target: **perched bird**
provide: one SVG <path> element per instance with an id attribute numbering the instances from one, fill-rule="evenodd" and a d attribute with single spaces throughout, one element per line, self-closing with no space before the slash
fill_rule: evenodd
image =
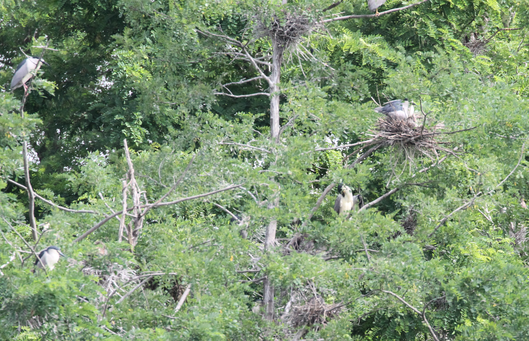
<path id="1" fill-rule="evenodd" d="M 39 268 L 43 268 L 45 267 L 52 271 L 56 264 L 59 260 L 60 256 L 66 257 L 60 250 L 57 246 L 50 246 L 42 251 L 38 254 L 38 259 L 36 260 L 34 265 Z M 40 258 L 40 263 L 39 261 Z"/>
<path id="2" fill-rule="evenodd" d="M 27 87 L 25 83 L 30 80 L 33 76 L 32 72 L 43 64 L 49 65 L 42 59 L 37 58 L 33 57 L 28 57 L 21 62 L 18 66 L 15 72 L 11 82 L 11 91 L 19 87 L 23 86 L 26 92 L 27 91 Z"/>
<path id="3" fill-rule="evenodd" d="M 379 15 L 378 8 L 379 7 L 383 5 L 386 1 L 387 0 L 368 0 L 368 7 L 370 11 L 376 11 L 375 15 L 377 16 Z"/>
<path id="4" fill-rule="evenodd" d="M 400 100 L 394 100 L 389 102 L 388 102 L 383 106 L 375 108 L 375 112 L 383 114 L 394 119 L 408 119 L 408 112 L 410 109 L 408 100 L 405 100 L 404 103 Z"/>
<path id="5" fill-rule="evenodd" d="M 361 195 L 352 195 L 351 189 L 347 186 L 343 184 L 339 184 L 338 189 L 339 193 L 335 201 L 334 210 L 340 215 L 344 215 L 348 212 L 352 210 L 357 205 L 359 209 L 363 205 L 363 201 Z"/>

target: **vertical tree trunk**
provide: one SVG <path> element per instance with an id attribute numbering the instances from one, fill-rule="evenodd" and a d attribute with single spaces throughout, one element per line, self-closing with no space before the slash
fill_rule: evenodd
<path id="1" fill-rule="evenodd" d="M 279 142 L 280 123 L 279 121 L 280 117 L 279 113 L 280 95 L 280 86 L 281 66 L 283 59 L 284 50 L 284 46 L 280 44 L 272 37 L 273 48 L 272 63 L 272 71 L 270 77 L 270 119 L 271 137 L 274 142 Z"/>
<path id="2" fill-rule="evenodd" d="M 283 59 L 284 50 L 284 46 L 278 43 L 273 35 L 271 38 L 273 46 L 272 65 L 272 71 L 270 77 L 270 120 L 271 138 L 275 143 L 279 143 L 280 123 L 279 105 L 280 103 L 280 85 L 281 67 Z M 274 288 L 269 279 L 267 277 L 264 282 L 263 302 L 265 306 L 265 319 L 271 321 L 274 319 Z M 277 225 L 277 219 L 272 217 L 266 230 L 266 234 L 264 246 L 265 252 L 275 244 Z M 279 206 L 279 193 L 275 193 L 275 197 L 267 208 L 273 209 Z"/>

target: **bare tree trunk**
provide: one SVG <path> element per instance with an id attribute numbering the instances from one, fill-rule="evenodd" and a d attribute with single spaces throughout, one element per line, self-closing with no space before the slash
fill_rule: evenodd
<path id="1" fill-rule="evenodd" d="M 284 50 L 284 46 L 278 43 L 274 37 L 272 37 L 273 48 L 272 63 L 272 70 L 271 74 L 269 78 L 270 92 L 270 119 L 271 137 L 275 142 L 279 142 L 280 124 L 279 106 L 280 102 L 280 83 L 281 67 L 283 59 Z"/>
<path id="2" fill-rule="evenodd" d="M 144 217 L 141 212 L 140 208 L 141 204 L 140 199 L 140 189 L 135 179 L 133 164 L 131 160 L 130 154 L 128 149 L 128 145 L 126 139 L 124 141 L 124 149 L 129 169 L 128 176 L 129 174 L 129 185 L 130 185 L 133 203 L 133 214 L 134 218 L 133 222 L 134 224 L 132 227 L 132 222 L 129 226 L 129 243 L 133 249 L 137 242 L 138 237 L 141 229 L 142 229 Z"/>
<path id="3" fill-rule="evenodd" d="M 31 184 L 30 177 L 28 156 L 27 149 L 27 141 L 23 141 L 23 160 L 25 179 L 27 189 L 29 210 L 29 220 L 32 231 L 32 236 L 35 242 L 37 240 L 38 236 L 36 223 L 35 218 L 35 198 L 33 189 Z M 22 112 L 22 119 L 24 116 Z"/>
<path id="4" fill-rule="evenodd" d="M 272 65 L 272 71 L 269 78 L 270 92 L 270 120 L 271 138 L 275 143 L 279 143 L 280 129 L 280 115 L 279 111 L 280 97 L 280 83 L 281 67 L 283 59 L 284 47 L 273 37 L 271 37 L 273 46 Z M 267 276 L 264 281 L 264 291 L 265 319 L 271 321 L 274 319 L 274 288 Z M 274 245 L 276 240 L 277 221 L 276 217 L 272 217 L 266 230 L 266 234 L 264 246 L 265 252 Z M 273 209 L 279 206 L 279 193 L 275 193 L 276 197 L 272 200 L 268 208 Z"/>

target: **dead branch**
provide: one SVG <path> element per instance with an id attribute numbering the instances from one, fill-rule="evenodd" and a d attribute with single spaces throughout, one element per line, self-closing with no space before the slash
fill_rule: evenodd
<path id="1" fill-rule="evenodd" d="M 89 210 L 76 210 L 67 208 L 54 203 L 53 202 L 49 200 L 44 198 L 34 191 L 34 193 L 35 197 L 52 206 L 64 211 L 74 213 L 84 213 L 95 214 L 99 214 L 101 213 L 95 211 Z M 9 182 L 27 191 L 27 187 L 14 181 L 10 179 L 5 179 Z"/>
<path id="2" fill-rule="evenodd" d="M 131 290 L 121 297 L 115 304 L 117 305 L 119 304 L 128 297 L 135 291 L 148 281 L 154 276 L 150 275 L 137 285 Z"/>
<path id="3" fill-rule="evenodd" d="M 36 258 L 38 262 L 37 264 L 41 262 L 41 260 L 37 253 L 35 251 L 20 234 L 3 216 L 2 218 L 4 221 L 17 235 L 30 250 L 31 252 Z M 46 274 L 47 276 L 48 274 L 46 267 L 47 266 L 44 266 L 42 267 Z M 40 263 L 43 265 L 45 264 Z"/>
<path id="4" fill-rule="evenodd" d="M 351 144 L 347 144 L 334 147 L 324 148 L 318 148 L 314 150 L 316 151 L 337 150 L 348 148 L 354 146 L 365 144 L 368 144 L 372 142 L 372 139 L 364 141 L 362 141 Z"/>
<path id="5" fill-rule="evenodd" d="M 423 320 L 427 326 L 431 334 L 435 341 L 439 341 L 435 332 L 429 323 L 424 314 L 407 302 L 401 297 L 398 295 L 390 291 L 384 290 L 380 290 L 383 292 L 391 295 L 395 297 L 405 305 L 413 311 L 422 317 Z"/>
<path id="6" fill-rule="evenodd" d="M 326 19 L 319 22 L 322 24 L 337 21 L 350 19 L 371 18 L 376 18 L 379 16 L 386 15 L 391 13 L 408 9 L 419 5 L 428 1 L 429 0 L 422 0 L 422 1 L 402 7 L 398 8 L 391 9 L 383 12 L 380 12 L 377 14 L 351 15 Z"/>
<path id="7" fill-rule="evenodd" d="M 172 205 L 187 201 L 196 199 L 212 195 L 222 192 L 238 188 L 243 185 L 231 185 L 222 189 L 209 192 L 193 196 L 172 201 L 168 202 L 163 202 L 145 205 L 141 205 L 140 208 L 148 208 L 150 209 L 159 207 Z M 99 228 L 113 218 L 118 215 L 122 215 L 122 212 L 117 212 L 114 214 L 110 215 L 94 226 L 82 235 L 74 240 L 73 242 L 76 243 L 84 239 L 93 232 Z M 130 211 L 134 208 L 128 208 L 127 211 Z"/>
<path id="8" fill-rule="evenodd" d="M 122 184 L 122 214 L 120 219 L 120 223 L 118 233 L 118 242 L 122 242 L 123 234 L 123 232 L 125 228 L 125 221 L 127 210 L 127 194 L 128 188 L 127 181 L 123 179 Z"/>
<path id="9" fill-rule="evenodd" d="M 376 204 L 387 197 L 396 192 L 401 188 L 396 188 L 394 189 L 393 189 L 376 199 L 361 207 L 358 211 L 359 212 L 368 208 Z"/>
<path id="10" fill-rule="evenodd" d="M 244 98 L 258 96 L 264 95 L 269 97 L 271 95 L 268 93 L 261 92 L 255 93 L 242 95 L 238 95 L 230 94 L 222 92 L 215 92 L 212 94 L 217 95 L 221 95 L 234 98 Z"/>
<path id="11" fill-rule="evenodd" d="M 247 144 L 243 144 L 230 142 L 220 142 L 217 144 L 222 145 L 232 145 L 239 146 L 245 148 L 257 150 L 267 153 L 271 154 L 271 151 L 268 150 L 263 148 L 257 147 L 252 146 Z"/>
<path id="12" fill-rule="evenodd" d="M 173 315 L 175 315 L 181 308 L 186 299 L 190 292 L 191 287 L 191 283 L 190 285 L 189 283 L 184 292 L 180 298 L 180 299 L 176 307 Z"/>

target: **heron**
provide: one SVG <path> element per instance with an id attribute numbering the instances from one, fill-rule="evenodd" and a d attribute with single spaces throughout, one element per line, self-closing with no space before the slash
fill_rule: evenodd
<path id="1" fill-rule="evenodd" d="M 352 191 L 349 187 L 343 184 L 339 184 L 338 189 L 339 193 L 335 201 L 334 210 L 340 215 L 345 215 L 350 211 L 356 208 L 360 208 L 362 206 L 363 202 L 361 195 L 354 195 L 353 197 Z"/>
<path id="2" fill-rule="evenodd" d="M 375 15 L 377 16 L 379 15 L 378 8 L 383 5 L 386 1 L 387 0 L 368 0 L 368 7 L 370 11 L 376 11 Z"/>
<path id="3" fill-rule="evenodd" d="M 375 108 L 375 112 L 383 114 L 391 118 L 398 119 L 407 119 L 410 110 L 409 103 L 406 98 L 403 104 L 402 100 L 398 99 L 399 100 L 393 100 L 388 102 L 383 106 Z M 411 108 L 413 109 L 413 105 Z"/>
<path id="4" fill-rule="evenodd" d="M 25 59 L 18 65 L 11 82 L 11 88 L 12 92 L 15 89 L 23 86 L 26 93 L 28 88 L 27 89 L 26 83 L 34 76 L 33 71 L 39 68 L 43 64 L 50 65 L 41 58 L 29 57 Z"/>
<path id="5" fill-rule="evenodd" d="M 53 270 L 60 257 L 66 257 L 60 250 L 57 246 L 50 246 L 38 253 L 38 257 L 34 264 L 36 266 L 39 268 L 43 268 L 45 267 L 50 270 Z"/>

